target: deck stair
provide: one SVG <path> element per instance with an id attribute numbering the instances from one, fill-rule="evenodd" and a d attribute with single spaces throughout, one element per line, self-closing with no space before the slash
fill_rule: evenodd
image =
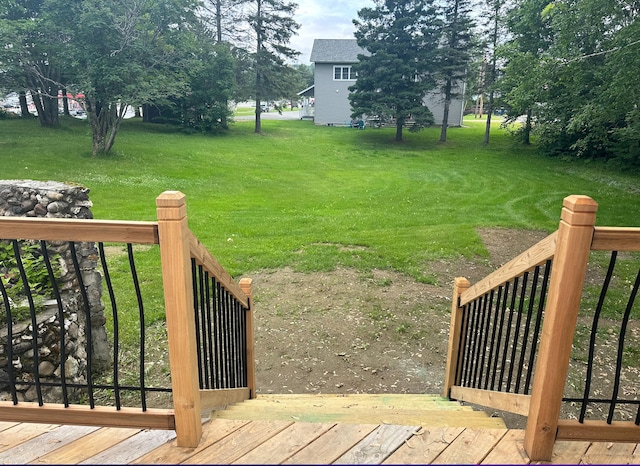
<path id="1" fill-rule="evenodd" d="M 418 394 L 265 394 L 250 400 L 228 406 L 224 409 L 216 410 L 211 413 L 211 419 L 287 421 L 326 423 L 336 422 L 358 424 L 389 424 L 437 427 L 506 428 L 502 418 L 491 417 L 483 411 L 474 411 L 470 406 L 465 406 L 437 395 Z"/>

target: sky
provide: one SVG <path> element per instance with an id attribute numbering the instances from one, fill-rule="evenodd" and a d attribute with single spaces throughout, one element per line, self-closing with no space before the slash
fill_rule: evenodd
<path id="1" fill-rule="evenodd" d="M 374 0 L 294 0 L 298 5 L 295 17 L 296 21 L 301 25 L 297 36 L 292 37 L 290 46 L 302 53 L 297 59 L 298 63 L 309 65 L 310 54 L 314 39 L 353 39 L 354 28 L 352 20 L 357 17 L 357 11 L 365 7 L 374 7 Z"/>

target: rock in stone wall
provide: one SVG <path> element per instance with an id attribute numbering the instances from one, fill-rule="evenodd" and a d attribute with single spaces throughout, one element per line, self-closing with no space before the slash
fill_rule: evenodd
<path id="1" fill-rule="evenodd" d="M 58 282 L 63 313 L 62 323 L 58 303 L 54 300 L 38 315 L 35 330 L 31 321 L 14 325 L 10 339 L 5 321 L 0 323 L 0 390 L 6 390 L 9 368 L 8 363 L 12 366 L 15 380 L 29 382 L 34 380 L 34 368 L 37 361 L 41 380 L 59 380 L 63 371 L 68 382 L 86 384 L 87 353 L 85 336 L 90 330 L 92 341 L 92 369 L 103 369 L 111 365 L 111 356 L 105 328 L 104 306 L 102 300 L 102 278 L 97 269 L 99 254 L 95 243 L 75 243 L 77 264 L 80 274 L 80 280 L 77 275 L 70 245 L 66 242 L 47 242 L 49 256 L 59 261 L 62 275 Z M 0 216 L 13 216 L 90 219 L 92 203 L 88 198 L 89 188 L 56 182 L 45 182 L 26 180 L 0 180 Z M 35 388 L 31 385 L 18 384 L 18 400 L 33 401 L 37 400 Z M 60 388 L 42 388 L 47 402 L 60 401 Z M 61 324 L 65 326 L 64 352 L 60 347 L 59 329 Z M 8 361 L 9 343 L 13 351 L 12 362 Z M 81 280 L 84 286 L 84 294 L 79 286 Z M 7 398 L 7 392 L 0 397 Z M 91 324 L 88 329 L 87 318 Z"/>

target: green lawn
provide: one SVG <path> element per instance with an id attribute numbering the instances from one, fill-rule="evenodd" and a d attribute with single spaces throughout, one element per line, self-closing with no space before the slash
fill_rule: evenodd
<path id="1" fill-rule="evenodd" d="M 92 159 L 90 130 L 86 122 L 66 119 L 60 129 L 41 129 L 36 121 L 0 120 L 0 159 L 3 179 L 57 180 L 89 186 L 95 218 L 155 220 L 155 197 L 165 190 L 180 190 L 186 194 L 191 228 L 231 274 L 238 275 L 261 269 L 292 266 L 298 270 L 330 270 L 339 264 L 363 269 L 392 268 L 421 280 L 431 279 L 425 272 L 427 262 L 440 258 L 487 256 L 475 227 L 501 227 L 556 230 L 563 198 L 570 194 L 588 194 L 600 203 L 598 225 L 640 226 L 640 175 L 604 172 L 601 165 L 546 158 L 535 155 L 535 149 L 519 146 L 496 125 L 489 146 L 482 146 L 484 122 L 468 119 L 464 128 L 450 128 L 448 143 L 439 145 L 437 127 L 415 134 L 407 133 L 405 143 L 393 143 L 393 128 L 358 130 L 336 127 L 317 127 L 307 121 L 263 121 L 263 135 L 253 134 L 253 121 L 235 123 L 229 132 L 221 136 L 187 135 L 161 126 L 126 120 L 118 136 L 112 155 Z"/>

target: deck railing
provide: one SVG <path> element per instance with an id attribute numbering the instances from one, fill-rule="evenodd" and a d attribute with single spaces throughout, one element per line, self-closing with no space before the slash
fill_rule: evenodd
<path id="1" fill-rule="evenodd" d="M 5 315 L 3 340 L 7 345 L 5 370 L 10 401 L 0 402 L 0 420 L 7 421 L 175 429 L 179 446 L 195 447 L 201 438 L 201 410 L 255 397 L 251 281 L 245 278 L 237 284 L 190 231 L 187 224 L 185 196 L 178 192 L 165 192 L 157 198 L 158 222 L 142 222 L 0 217 L 0 238 L 13 252 L 11 260 L 18 272 L 13 272 L 27 303 L 27 324 L 17 324 L 15 306 L 9 296 L 9 291 L 0 279 L 0 309 Z M 93 365 L 92 335 L 95 331 L 87 294 L 85 265 L 77 257 L 76 248 L 83 244 L 97 244 L 95 256 L 90 259 L 100 270 L 107 320 L 108 339 L 112 356 L 106 369 L 98 370 Z M 67 245 L 70 252 L 67 267 L 75 273 L 76 299 L 80 301 L 77 333 L 83 333 L 86 340 L 86 367 L 80 368 L 81 376 L 72 381 L 67 373 L 70 337 L 68 294 L 59 289 L 49 249 Z M 33 250 L 40 261 L 40 281 L 44 280 L 53 295 L 54 310 L 46 315 L 58 327 L 53 336 L 37 334 L 42 317 L 36 309 L 35 296 L 24 263 L 27 259 L 23 250 Z M 154 322 L 166 318 L 170 375 L 163 386 L 150 386 L 146 379 L 148 368 L 159 361 L 151 361 L 148 353 L 160 343 L 147 334 Z M 18 327 L 24 330 L 28 325 L 31 332 L 30 366 L 21 368 L 20 379 L 15 379 L 13 341 Z M 121 336 L 126 327 L 135 327 L 139 333 L 139 354 L 127 354 L 127 368 L 123 366 Z M 44 366 L 38 363 L 43 341 L 60 352 L 49 366 L 59 368 L 47 378 L 43 378 Z M 173 399 L 173 409 L 148 407 L 149 394 L 169 392 Z M 16 389 L 32 386 L 36 401 L 24 402 Z M 137 315 L 137 322 L 121 322 L 125 315 Z M 52 359 L 51 351 L 46 348 L 46 357 Z M 160 285 L 165 289 L 157 297 Z M 161 273 L 163 284 L 157 283 Z"/>
<path id="2" fill-rule="evenodd" d="M 634 313 L 637 319 L 637 295 L 640 284 L 640 269 L 623 291 L 624 296 L 606 300 L 618 253 L 640 251 L 640 228 L 619 228 L 595 227 L 596 202 L 585 196 L 571 196 L 565 199 L 558 230 L 472 287 L 464 277 L 455 280 L 444 392 L 445 396 L 527 416 L 525 447 L 532 460 L 550 460 L 555 439 L 615 441 L 640 441 L 640 403 L 637 396 L 640 384 L 636 377 L 623 377 L 625 351 L 635 351 L 634 346 L 625 344 L 625 337 Z M 578 396 L 568 396 L 565 390 L 587 268 L 592 251 L 613 251 L 584 344 L 588 349 L 584 370 L 572 370 L 579 373 Z M 617 315 L 617 348 L 609 396 L 591 391 L 595 361 L 613 357 L 608 353 L 596 355 L 603 345 L 598 326 L 605 306 L 608 321 Z M 580 405 L 577 420 L 560 419 L 562 402 Z M 604 420 L 588 419 L 588 407 L 606 406 Z M 617 407 L 633 405 L 632 420 L 620 420 L 631 417 L 617 414 Z M 610 345 L 610 326 L 604 339 Z M 589 319 L 584 311 L 579 319 Z M 638 261 L 631 261 L 633 267 L 638 267 Z"/>

